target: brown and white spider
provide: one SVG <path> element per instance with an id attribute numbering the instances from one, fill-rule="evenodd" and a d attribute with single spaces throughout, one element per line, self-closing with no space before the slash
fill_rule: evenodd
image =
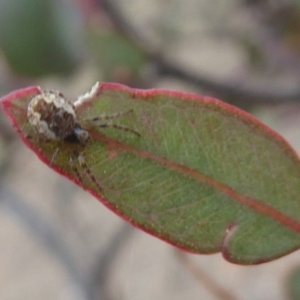
<path id="1" fill-rule="evenodd" d="M 27 109 L 27 117 L 29 122 L 32 127 L 38 134 L 40 142 L 60 141 L 69 145 L 68 149 L 73 149 L 68 153 L 69 159 L 69 163 L 79 182 L 83 182 L 81 174 L 74 163 L 74 158 L 78 159 L 79 164 L 84 171 L 101 193 L 103 191 L 101 186 L 87 165 L 81 152 L 87 144 L 90 138 L 89 129 L 96 126 L 103 128 L 113 127 L 117 129 L 131 132 L 139 137 L 141 135 L 132 129 L 111 123 L 106 121 L 111 119 L 116 118 L 127 113 L 132 112 L 132 110 L 117 113 L 110 115 L 105 115 L 97 116 L 91 119 L 83 119 L 79 118 L 76 112 L 78 107 L 86 100 L 94 96 L 96 89 L 96 84 L 89 93 L 81 96 L 73 103 L 65 98 L 61 92 L 49 90 L 42 90 L 40 94 L 36 95 L 30 102 Z M 59 146 L 54 152 L 52 158 L 51 165 L 60 150 Z"/>

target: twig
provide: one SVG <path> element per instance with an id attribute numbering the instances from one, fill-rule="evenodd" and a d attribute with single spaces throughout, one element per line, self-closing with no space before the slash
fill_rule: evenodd
<path id="1" fill-rule="evenodd" d="M 49 221 L 37 211 L 26 203 L 22 198 L 18 196 L 11 190 L 1 183 L 0 184 L 0 200 L 1 209 L 7 209 L 12 215 L 17 217 L 23 224 L 27 228 L 32 232 L 39 242 L 43 244 L 47 250 L 57 258 L 65 269 L 71 281 L 72 288 L 76 288 L 75 292 L 77 297 L 76 299 L 90 299 L 87 287 L 86 274 L 83 274 L 74 257 L 72 257 L 72 251 L 67 246 L 60 231 L 53 223 Z"/>
<path id="2" fill-rule="evenodd" d="M 288 10 L 284 9 L 284 0 L 280 5 L 280 0 L 276 4 L 266 1 L 255 1 L 253 2 L 246 0 L 245 4 L 248 11 L 252 12 L 253 17 L 259 25 L 259 30 L 256 31 L 254 36 L 256 40 L 256 43 L 265 54 L 268 59 L 273 61 L 275 65 L 294 71 L 299 75 L 300 71 L 300 63 L 299 54 L 290 50 L 282 41 L 284 37 L 280 36 L 274 27 L 269 23 L 273 18 L 273 23 L 277 21 L 281 23 L 284 21 L 293 22 L 293 12 L 297 10 L 296 4 L 291 3 L 287 4 L 289 8 Z M 283 10 L 281 14 L 279 12 Z M 281 20 L 283 18 L 286 20 Z"/>
<path id="3" fill-rule="evenodd" d="M 190 259 L 188 255 L 179 250 L 175 250 L 175 253 L 178 258 L 192 274 L 199 283 L 203 286 L 210 292 L 217 297 L 222 300 L 237 300 L 237 298 L 222 287 L 220 286 L 207 275 L 200 267 L 195 265 L 195 263 Z"/>
<path id="4" fill-rule="evenodd" d="M 196 85 L 212 92 L 216 96 L 223 98 L 237 98 L 241 101 L 262 102 L 277 102 L 300 101 L 300 90 L 298 87 L 293 89 L 286 89 L 271 87 L 266 87 L 262 88 L 258 87 L 241 86 L 236 83 L 213 80 L 208 78 L 205 75 L 195 74 L 184 69 L 174 63 L 167 60 L 157 47 L 156 47 L 148 40 L 126 19 L 117 6 L 112 0 L 96 0 L 100 6 L 107 14 L 110 17 L 118 31 L 139 45 L 145 54 L 157 67 L 158 74 L 172 77 L 183 80 Z"/>
<path id="5" fill-rule="evenodd" d="M 111 238 L 110 242 L 105 250 L 101 252 L 99 256 L 96 260 L 94 264 L 95 265 L 94 270 L 95 271 L 91 270 L 91 274 L 89 282 L 89 289 L 90 294 L 89 298 L 95 300 L 99 299 L 99 291 L 101 295 L 101 300 L 112 300 L 113 298 L 108 290 L 107 281 L 109 277 L 109 273 L 115 260 L 117 256 L 123 248 L 124 244 L 134 232 L 134 230 L 132 226 L 126 224 L 122 224 L 116 234 Z"/>

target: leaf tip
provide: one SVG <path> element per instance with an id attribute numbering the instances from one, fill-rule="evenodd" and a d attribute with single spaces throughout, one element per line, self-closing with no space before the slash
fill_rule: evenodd
<path id="1" fill-rule="evenodd" d="M 30 95 L 39 93 L 41 92 L 41 88 L 38 86 L 32 86 L 30 87 L 25 88 L 17 90 L 16 90 L 0 98 L 0 104 L 2 107 L 5 112 L 9 106 L 10 107 L 16 103 L 14 102 L 24 97 L 26 97 Z"/>

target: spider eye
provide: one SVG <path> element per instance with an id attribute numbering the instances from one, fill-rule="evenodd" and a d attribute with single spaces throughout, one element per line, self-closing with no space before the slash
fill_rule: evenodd
<path id="1" fill-rule="evenodd" d="M 42 93 L 34 97 L 29 104 L 27 110 L 27 114 L 28 120 L 32 127 L 44 138 L 50 140 L 59 140 L 63 139 L 71 134 L 74 130 L 76 122 L 76 116 L 74 106 L 71 102 L 65 99 L 62 94 L 56 91 L 42 91 Z"/>

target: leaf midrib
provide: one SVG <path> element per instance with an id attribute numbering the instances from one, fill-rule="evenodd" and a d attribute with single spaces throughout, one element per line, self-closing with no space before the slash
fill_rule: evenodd
<path id="1" fill-rule="evenodd" d="M 153 161 L 170 169 L 195 179 L 196 181 L 204 183 L 217 190 L 231 199 L 263 215 L 265 215 L 273 219 L 292 230 L 300 234 L 300 223 L 278 210 L 266 204 L 260 202 L 256 199 L 241 194 L 229 186 L 218 181 L 209 176 L 203 174 L 198 171 L 153 154 L 145 150 L 141 150 L 112 139 L 105 135 L 98 132 L 92 132 L 91 134 L 93 138 L 106 144 L 113 148 L 125 151 L 143 158 Z"/>

